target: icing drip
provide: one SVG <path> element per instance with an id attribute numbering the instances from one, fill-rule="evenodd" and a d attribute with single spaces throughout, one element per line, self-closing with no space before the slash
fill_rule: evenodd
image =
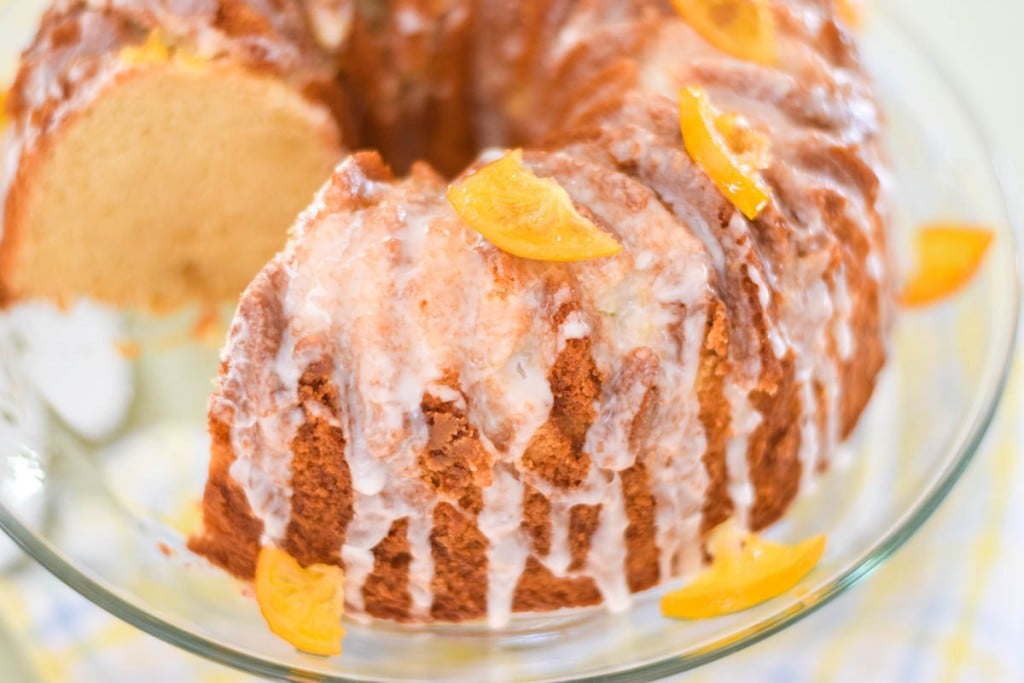
<path id="1" fill-rule="evenodd" d="M 590 453 L 598 467 L 618 473 L 632 465 L 636 457 L 630 444 L 631 432 L 638 408 L 656 380 L 657 357 L 647 348 L 635 357 L 635 362 L 628 361 L 603 393 L 598 416 L 587 435 L 583 451 Z"/>
<path id="2" fill-rule="evenodd" d="M 843 361 L 851 359 L 853 351 L 853 334 L 851 329 L 850 320 L 852 312 L 852 304 L 849 293 L 847 272 L 845 266 L 840 266 L 836 275 L 834 290 L 834 300 L 836 311 L 836 317 L 833 323 L 832 333 L 839 356 Z"/>
<path id="3" fill-rule="evenodd" d="M 731 416 L 730 435 L 726 444 L 726 468 L 728 476 L 728 492 L 734 506 L 734 518 L 741 527 L 747 526 L 748 512 L 754 501 L 754 491 L 751 480 L 748 461 L 749 437 L 762 421 L 761 415 L 751 404 L 748 398 L 748 392 L 733 384 L 727 384 L 725 390 L 725 395 L 729 405 Z"/>
<path id="4" fill-rule="evenodd" d="M 762 311 L 769 323 L 766 331 L 772 353 L 778 360 L 785 356 L 790 347 L 790 343 L 786 339 L 784 330 L 779 326 L 778 322 L 771 319 L 770 313 L 771 293 L 759 270 L 747 262 L 746 274 L 758 289 L 758 300 Z"/>
<path id="5" fill-rule="evenodd" d="M 608 609 L 613 612 L 621 612 L 628 608 L 631 603 L 631 597 L 626 580 L 625 561 L 622 551 L 623 540 L 628 523 L 626 515 L 620 478 L 616 474 L 606 485 L 602 504 L 599 524 L 591 540 L 591 547 L 586 564 L 586 571 L 595 581 Z"/>
<path id="6" fill-rule="evenodd" d="M 549 553 L 542 559 L 542 563 L 557 577 L 565 577 L 572 561 L 569 541 L 571 518 L 570 509 L 566 502 L 561 501 L 557 503 L 552 503 L 550 517 L 551 529 L 551 544 Z"/>
<path id="7" fill-rule="evenodd" d="M 699 412 L 694 387 L 698 358 L 707 317 L 702 309 L 697 309 L 684 321 L 683 342 L 676 352 L 675 362 L 663 367 L 658 384 L 665 392 L 663 399 L 664 409 L 654 422 L 648 446 L 653 457 L 651 489 L 656 501 L 655 525 L 657 545 L 661 551 L 660 568 L 662 576 L 677 576 L 683 562 L 698 561 L 699 523 L 704 495 L 707 485 L 707 474 L 698 456 L 706 450 L 706 437 L 698 418 Z M 689 446 L 685 452 L 678 448 L 682 442 Z"/>
<path id="8" fill-rule="evenodd" d="M 409 525 L 408 530 L 408 539 L 412 560 L 410 564 L 408 588 L 412 601 L 411 615 L 422 617 L 428 616 L 433 598 L 431 583 L 433 576 L 433 557 L 431 549 L 430 536 L 433 523 L 433 510 L 408 510 Z"/>
<path id="9" fill-rule="evenodd" d="M 340 553 L 345 570 L 345 582 L 346 604 L 356 612 L 364 610 L 363 590 L 367 578 L 374 568 L 374 557 L 372 551 L 386 536 L 395 520 L 394 515 L 387 511 L 376 494 L 368 496 L 357 492 L 354 498 L 354 508 L 356 512 L 346 531 L 345 542 Z M 353 470 L 353 482 L 357 481 L 357 475 Z"/>
<path id="10" fill-rule="evenodd" d="M 524 489 L 522 483 L 506 468 L 502 467 L 495 470 L 493 484 L 484 491 L 484 508 L 477 520 L 480 531 L 489 539 L 488 554 L 488 623 L 493 628 L 501 628 L 510 621 L 514 589 L 530 553 L 529 543 L 521 527 Z"/>

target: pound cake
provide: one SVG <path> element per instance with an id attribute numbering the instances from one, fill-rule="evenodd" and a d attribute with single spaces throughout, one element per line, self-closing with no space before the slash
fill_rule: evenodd
<path id="1" fill-rule="evenodd" d="M 596 605 L 623 610 L 633 594 L 696 570 L 707 532 L 729 518 L 754 531 L 778 519 L 854 428 L 884 361 L 890 314 L 880 116 L 871 85 L 862 71 L 852 35 L 827 0 L 668 2 L 664 0 L 397 0 L 312 3 L 310 31 L 336 68 L 362 146 L 378 149 L 345 158 L 291 231 L 287 246 L 248 285 L 231 327 L 209 413 L 212 455 L 204 502 L 204 527 L 190 547 L 241 578 L 252 579 L 261 548 L 277 547 L 302 563 L 342 566 L 348 614 L 414 622 L 485 620 L 498 627 L 516 613 Z M 576 212 L 622 245 L 617 255 L 568 263 L 514 257 L 481 236 L 449 201 L 448 183 L 463 188 L 498 159 L 518 159 L 525 173 L 558 183 Z M 707 148 L 724 138 L 756 152 L 730 181 Z M 693 112 L 715 111 L 714 132 L 690 120 Z"/>
<path id="2" fill-rule="evenodd" d="M 192 300 L 235 299 L 264 263 L 283 245 L 286 230 L 340 159 L 347 107 L 332 64 L 310 32 L 304 9 L 292 0 L 58 0 L 46 12 L 34 42 L 24 54 L 7 102 L 13 129 L 6 144 L 0 260 L 0 298 L 62 298 L 81 295 L 118 305 L 170 308 Z"/>

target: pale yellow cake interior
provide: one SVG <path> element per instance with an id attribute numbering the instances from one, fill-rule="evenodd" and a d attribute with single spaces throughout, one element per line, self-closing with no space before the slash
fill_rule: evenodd
<path id="1" fill-rule="evenodd" d="M 234 299 L 265 262 L 284 245 L 288 228 L 329 174 L 339 155 L 339 143 L 325 109 L 311 105 L 282 83 L 231 67 L 163 66 L 131 72 L 66 125 L 52 145 L 32 161 L 40 164 L 24 197 L 25 227 L 31 234 L 19 251 L 14 286 L 18 296 L 58 298 L 67 295 L 86 295 L 109 303 L 165 309 L 193 300 Z"/>

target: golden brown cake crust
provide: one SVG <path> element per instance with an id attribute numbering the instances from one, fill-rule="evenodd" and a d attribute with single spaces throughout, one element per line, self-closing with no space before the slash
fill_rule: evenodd
<path id="1" fill-rule="evenodd" d="M 230 426 L 211 412 L 209 427 L 211 442 L 211 453 L 208 478 L 203 500 L 204 523 L 202 533 L 190 538 L 188 546 L 192 551 L 204 556 L 237 576 L 248 579 L 253 578 L 264 525 L 253 514 L 245 493 L 237 482 L 230 476 L 230 469 L 236 459 L 235 446 L 232 439 Z M 254 355 L 265 356 L 275 355 L 280 347 L 280 335 L 285 323 L 285 312 L 273 292 L 282 285 L 284 273 L 268 269 L 259 274 L 248 290 L 248 296 L 240 303 L 239 314 L 251 316 L 252 322 L 250 329 Z M 226 370 L 228 361 L 222 361 L 221 374 Z M 226 411 L 223 418 L 232 419 L 231 411 Z M 222 385 L 221 390 L 230 390 Z M 234 391 L 242 391 L 239 386 Z"/>
<path id="2" fill-rule="evenodd" d="M 202 535 L 191 538 L 188 544 L 190 550 L 209 559 L 239 577 L 250 578 L 254 576 L 263 525 L 252 513 L 244 492 L 239 485 L 229 478 L 228 468 L 233 460 L 228 425 L 215 419 L 210 422 L 211 444 L 211 464 L 203 500 L 204 531 Z"/>
<path id="3" fill-rule="evenodd" d="M 301 4 L 291 0 L 217 0 L 213 2 L 173 2 L 169 0 L 148 0 L 137 2 L 106 0 L 95 4 L 84 0 L 57 0 L 44 15 L 32 45 L 25 52 L 8 100 L 8 112 L 30 144 L 82 105 L 93 82 L 111 67 L 110 61 L 125 47 L 142 45 L 156 29 L 172 49 L 185 49 L 200 59 L 229 61 L 288 80 L 301 92 L 330 92 L 339 117 L 348 109 L 334 83 L 334 72 L 311 38 Z"/>
<path id="4" fill-rule="evenodd" d="M 315 564 L 341 564 L 338 552 L 344 538 L 346 527 L 353 514 L 351 473 L 344 456 L 346 441 L 340 428 L 317 416 L 317 410 L 335 411 L 338 407 L 337 389 L 330 384 L 330 372 L 334 362 L 328 358 L 308 367 L 300 380 L 299 399 L 306 410 L 304 423 L 299 429 L 292 443 L 292 513 L 282 548 L 304 565 Z"/>

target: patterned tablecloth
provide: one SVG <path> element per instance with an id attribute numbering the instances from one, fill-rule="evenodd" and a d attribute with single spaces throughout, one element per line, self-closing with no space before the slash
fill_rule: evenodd
<path id="1" fill-rule="evenodd" d="M 1019 569 L 1024 566 L 1024 466 L 1020 462 L 1024 433 L 1021 375 L 1024 353 L 1019 353 L 1017 367 L 1001 411 L 974 465 L 950 497 L 923 529 L 870 579 L 804 621 L 758 645 L 678 679 L 682 681 L 970 681 L 1024 681 L 1024 595 Z M 0 682 L 51 682 L 241 682 L 255 679 L 183 653 L 108 616 L 24 557 L 0 574 Z M 1017 31 L 1024 23 L 1024 4 L 1018 0 L 891 0 L 895 12 L 918 19 L 955 80 L 966 88 L 998 142 L 1001 153 L 1024 168 L 1024 95 L 1005 78 L 1024 57 Z M 1010 182 L 1018 202 L 1024 192 L 1024 183 Z M 0 10 L 6 4 L 16 12 L 18 0 L 0 0 Z M 11 549 L 0 538 L 0 562 Z"/>

